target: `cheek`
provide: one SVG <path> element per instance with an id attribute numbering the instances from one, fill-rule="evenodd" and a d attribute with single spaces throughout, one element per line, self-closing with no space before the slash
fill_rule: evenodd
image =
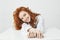
<path id="1" fill-rule="evenodd" d="M 29 21 L 31 19 L 29 15 Z"/>
<path id="2" fill-rule="evenodd" d="M 22 21 L 25 21 L 25 19 L 22 19 Z"/>
<path id="3" fill-rule="evenodd" d="M 25 22 L 26 21 L 26 17 L 23 17 L 25 18 L 21 20 Z"/>
<path id="4" fill-rule="evenodd" d="M 24 18 L 24 19 L 21 20 L 25 22 L 27 21 L 30 21 L 30 16 L 26 15 Z"/>

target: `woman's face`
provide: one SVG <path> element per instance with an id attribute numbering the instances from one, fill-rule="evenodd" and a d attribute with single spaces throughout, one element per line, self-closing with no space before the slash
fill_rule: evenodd
<path id="1" fill-rule="evenodd" d="M 21 11 L 19 14 L 19 18 L 24 22 L 30 22 L 30 18 L 31 19 L 29 14 L 27 13 L 29 12 Z"/>

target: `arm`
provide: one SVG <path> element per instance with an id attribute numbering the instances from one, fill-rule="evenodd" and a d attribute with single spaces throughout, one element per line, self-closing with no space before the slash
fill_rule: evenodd
<path id="1" fill-rule="evenodd" d="M 38 20 L 37 29 L 41 31 L 43 34 L 45 29 L 44 26 L 44 18 L 42 16 L 38 16 L 37 18 Z"/>

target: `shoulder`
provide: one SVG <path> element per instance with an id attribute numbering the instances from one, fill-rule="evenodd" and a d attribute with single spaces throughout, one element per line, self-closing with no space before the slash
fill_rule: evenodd
<path id="1" fill-rule="evenodd" d="M 39 15 L 35 17 L 37 18 L 36 19 L 39 21 L 40 21 L 44 19 L 43 16 Z"/>

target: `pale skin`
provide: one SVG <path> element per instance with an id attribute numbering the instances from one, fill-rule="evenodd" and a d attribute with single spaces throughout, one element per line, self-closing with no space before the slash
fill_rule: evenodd
<path id="1" fill-rule="evenodd" d="M 27 13 L 29 12 L 21 11 L 19 14 L 19 18 L 24 22 L 30 22 L 31 20 L 31 18 L 29 14 Z M 28 37 L 32 38 L 36 37 L 36 33 L 38 38 L 39 38 L 43 37 L 41 36 L 41 32 L 37 29 L 31 28 L 31 30 L 29 30 L 29 32 Z M 32 30 L 34 31 L 31 31 Z"/>
<path id="2" fill-rule="evenodd" d="M 23 11 L 22 10 L 19 14 L 19 18 L 23 21 L 26 22 L 30 22 L 30 16 L 27 12 Z"/>
<path id="3" fill-rule="evenodd" d="M 43 33 L 41 33 L 41 31 L 37 29 L 33 28 L 29 28 L 28 31 L 29 31 L 28 36 L 30 38 L 43 38 L 43 36 L 44 38 Z"/>

